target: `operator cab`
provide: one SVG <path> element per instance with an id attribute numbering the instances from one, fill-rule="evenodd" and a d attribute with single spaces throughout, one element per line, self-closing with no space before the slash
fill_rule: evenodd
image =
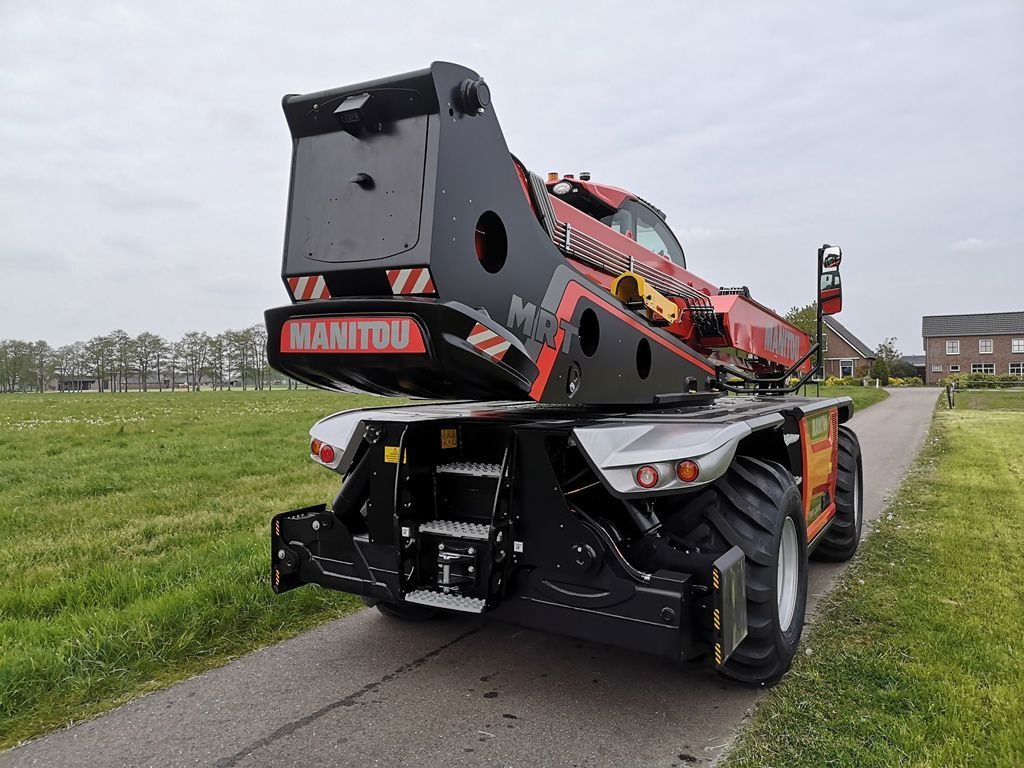
<path id="1" fill-rule="evenodd" d="M 665 223 L 666 215 L 660 209 L 622 189 L 590 182 L 589 174 L 581 174 L 580 180 L 569 174 L 560 180 L 556 174 L 549 174 L 548 189 L 550 193 L 572 206 L 603 223 L 620 234 L 630 238 L 649 250 L 685 268 L 685 254 L 679 242 Z"/>

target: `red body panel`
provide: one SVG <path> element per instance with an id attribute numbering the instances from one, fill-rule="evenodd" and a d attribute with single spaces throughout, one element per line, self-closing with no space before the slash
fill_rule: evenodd
<path id="1" fill-rule="evenodd" d="M 728 341 L 724 346 L 735 348 L 786 367 L 790 366 L 810 349 L 810 340 L 807 335 L 772 312 L 751 300 L 739 295 L 721 295 L 711 299 L 717 313 L 721 314 Z M 806 362 L 802 369 L 808 369 L 811 362 Z"/>
<path id="2" fill-rule="evenodd" d="M 809 350 L 811 342 L 807 335 L 764 306 L 749 298 L 735 294 L 719 295 L 719 288 L 672 261 L 652 252 L 635 241 L 553 195 L 548 196 L 556 218 L 560 223 L 570 225 L 574 234 L 586 235 L 633 261 L 634 265 L 645 265 L 681 286 L 685 286 L 704 295 L 720 317 L 725 333 L 723 337 L 702 337 L 697 334 L 683 298 L 675 300 L 682 310 L 679 321 L 665 329 L 702 353 L 736 365 L 762 371 L 775 367 L 782 369 L 790 367 Z M 621 272 L 615 269 L 601 269 L 568 253 L 568 257 L 583 274 L 610 290 L 612 282 Z M 632 197 L 626 190 L 573 180 L 613 208 Z M 756 362 L 744 361 L 745 356 L 757 358 Z M 801 370 L 807 370 L 811 364 L 807 361 Z"/>

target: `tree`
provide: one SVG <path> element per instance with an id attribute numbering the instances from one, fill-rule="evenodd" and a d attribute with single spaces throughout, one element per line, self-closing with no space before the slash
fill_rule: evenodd
<path id="1" fill-rule="evenodd" d="M 817 302 L 813 302 L 803 307 L 793 307 L 784 315 L 784 319 L 804 332 L 809 335 L 812 339 L 816 337 L 817 329 Z"/>
<path id="2" fill-rule="evenodd" d="M 246 331 L 254 373 L 255 387 L 263 390 L 266 379 L 267 368 L 266 357 L 267 332 L 264 325 L 259 324 L 251 327 Z"/>
<path id="3" fill-rule="evenodd" d="M 209 351 L 210 341 L 209 335 L 204 332 L 192 331 L 184 335 L 180 343 L 182 360 L 186 368 L 186 375 L 192 391 L 199 391 Z"/>
<path id="4" fill-rule="evenodd" d="M 128 391 L 128 377 L 132 370 L 134 357 L 133 338 L 123 330 L 117 329 L 109 335 L 113 359 L 113 368 L 112 375 L 117 385 L 112 387 L 112 391 Z"/>
<path id="5" fill-rule="evenodd" d="M 167 343 L 160 336 L 149 332 L 142 332 L 134 339 L 134 348 L 136 368 L 139 375 L 142 391 L 148 391 L 148 378 L 149 374 L 155 360 L 157 367 L 157 376 L 159 381 L 159 373 L 160 355 Z"/>
<path id="6" fill-rule="evenodd" d="M 18 340 L 9 339 L 0 341 L 0 390 L 7 392 L 24 391 L 31 375 L 31 354 L 30 345 L 25 342 Z"/>
<path id="7" fill-rule="evenodd" d="M 40 340 L 28 345 L 28 350 L 30 369 L 30 374 L 37 392 L 41 393 L 45 391 L 46 385 L 49 380 L 53 376 L 56 369 L 56 360 L 53 350 L 46 341 Z"/>
<path id="8" fill-rule="evenodd" d="M 226 376 L 227 350 L 227 343 L 225 339 L 226 334 L 222 333 L 210 338 L 209 349 L 209 363 L 212 374 L 213 385 L 218 389 L 222 390 Z"/>
<path id="9" fill-rule="evenodd" d="M 230 330 L 224 333 L 229 359 L 229 367 L 232 372 L 237 372 L 243 390 L 246 389 L 246 377 L 250 367 L 250 357 L 251 347 L 247 330 Z"/>
<path id="10" fill-rule="evenodd" d="M 97 389 L 102 391 L 112 370 L 113 364 L 113 349 L 111 340 L 109 336 L 96 336 L 85 343 L 84 352 L 87 362 L 87 369 L 97 380 Z"/>

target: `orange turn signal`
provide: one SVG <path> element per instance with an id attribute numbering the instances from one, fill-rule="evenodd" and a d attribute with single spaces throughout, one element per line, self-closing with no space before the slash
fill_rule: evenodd
<path id="1" fill-rule="evenodd" d="M 699 467 L 696 462 L 689 460 L 684 460 L 677 465 L 676 472 L 678 478 L 684 482 L 692 482 L 696 480 L 699 474 Z"/>

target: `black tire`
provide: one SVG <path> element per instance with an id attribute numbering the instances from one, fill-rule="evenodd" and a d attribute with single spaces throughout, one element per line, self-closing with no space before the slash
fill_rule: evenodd
<path id="1" fill-rule="evenodd" d="M 439 615 L 439 611 L 429 607 L 405 602 L 397 603 L 382 601 L 371 598 L 361 597 L 362 602 L 369 607 L 375 607 L 380 613 L 388 618 L 412 622 L 419 622 L 430 621 Z"/>
<path id="2" fill-rule="evenodd" d="M 863 528 L 863 480 L 861 452 L 856 434 L 844 425 L 840 425 L 838 436 L 839 447 L 836 498 L 836 514 L 833 522 L 823 535 L 823 539 L 810 554 L 813 560 L 828 562 L 841 562 L 849 560 L 857 551 Z"/>
<path id="3" fill-rule="evenodd" d="M 781 465 L 749 457 L 740 456 L 735 458 L 726 475 L 713 485 L 719 500 L 706 511 L 706 521 L 731 545 L 740 547 L 744 551 L 747 606 L 748 634 L 719 671 L 725 676 L 747 684 L 766 685 L 775 683 L 788 671 L 798 648 L 805 618 L 807 589 L 807 556 L 806 527 L 799 490 L 791 473 Z M 778 573 L 784 531 L 788 526 L 791 530 L 785 536 L 792 555 L 795 535 L 795 555 L 788 560 L 797 569 L 787 589 L 791 610 L 787 622 L 780 615 Z"/>

